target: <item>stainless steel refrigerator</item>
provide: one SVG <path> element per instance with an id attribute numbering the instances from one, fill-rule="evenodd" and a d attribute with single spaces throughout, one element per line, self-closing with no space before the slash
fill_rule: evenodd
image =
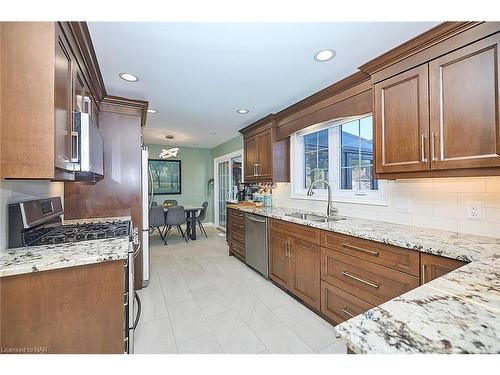
<path id="1" fill-rule="evenodd" d="M 148 150 L 146 147 L 142 147 L 142 218 L 142 287 L 146 287 L 149 283 L 150 277 L 150 259 L 149 236 L 149 211 L 152 201 L 152 191 L 153 185 L 151 180 L 152 176 L 149 169 L 148 162 Z"/>

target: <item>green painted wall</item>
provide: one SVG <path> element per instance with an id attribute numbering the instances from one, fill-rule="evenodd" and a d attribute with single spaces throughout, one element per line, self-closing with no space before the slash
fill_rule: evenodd
<path id="1" fill-rule="evenodd" d="M 213 166 L 212 149 L 196 148 L 186 147 L 182 146 L 177 158 L 172 160 L 181 160 L 181 174 L 182 194 L 178 195 L 155 195 L 154 200 L 161 204 L 166 199 L 176 199 L 180 204 L 188 206 L 191 205 L 201 205 L 205 201 L 209 201 L 206 222 L 213 222 L 213 183 L 209 186 L 208 182 L 213 176 Z M 149 158 L 153 159 L 157 159 L 163 147 L 162 145 L 148 144 L 149 152 Z"/>
<path id="2" fill-rule="evenodd" d="M 211 149 L 195 148 L 181 146 L 179 156 L 174 160 L 181 160 L 182 176 L 182 194 L 178 195 L 155 195 L 154 200 L 161 204 L 165 199 L 176 199 L 180 204 L 187 205 L 200 205 L 205 201 L 209 202 L 206 222 L 214 222 L 214 211 L 213 184 L 208 184 L 209 179 L 213 178 L 214 159 L 223 155 L 239 150 L 243 149 L 243 137 L 240 135 L 225 142 Z M 149 157 L 153 159 L 157 159 L 163 146 L 154 144 L 145 144 L 149 149 Z"/>
<path id="3" fill-rule="evenodd" d="M 243 149 L 243 137 L 244 136 L 240 135 L 219 145 L 212 149 L 212 155 L 213 159 L 217 158 L 218 157 L 235 151 Z"/>

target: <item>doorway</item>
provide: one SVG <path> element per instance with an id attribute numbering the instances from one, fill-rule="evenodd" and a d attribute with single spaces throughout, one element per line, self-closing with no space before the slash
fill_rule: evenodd
<path id="1" fill-rule="evenodd" d="M 238 186 L 243 180 L 243 170 L 242 166 L 243 158 L 243 150 L 240 150 L 214 159 L 214 171 L 215 181 L 214 196 L 215 218 L 215 223 L 216 227 L 225 230 L 227 221 L 226 212 L 226 201 L 237 201 Z"/>

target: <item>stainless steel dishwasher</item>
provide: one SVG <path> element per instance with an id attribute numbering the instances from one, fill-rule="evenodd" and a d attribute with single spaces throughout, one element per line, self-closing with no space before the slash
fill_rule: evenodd
<path id="1" fill-rule="evenodd" d="M 245 216 L 245 241 L 246 263 L 267 278 L 268 278 L 268 250 L 267 227 L 267 218 L 262 216 L 255 215 L 247 213 Z"/>

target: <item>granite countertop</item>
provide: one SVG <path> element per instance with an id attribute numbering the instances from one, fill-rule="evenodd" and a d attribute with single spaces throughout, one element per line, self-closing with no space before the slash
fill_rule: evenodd
<path id="1" fill-rule="evenodd" d="M 285 212 L 299 212 L 300 210 L 277 208 L 260 208 L 229 205 L 230 207 L 257 214 L 310 226 L 432 254 L 465 261 L 470 263 L 444 276 L 423 285 L 336 326 L 336 333 L 354 353 L 500 353 L 500 239 L 449 232 L 354 218 L 330 223 L 318 223 L 285 216 Z"/>
<path id="2" fill-rule="evenodd" d="M 0 277 L 10 276 L 28 273 L 85 265 L 117 260 L 122 260 L 127 259 L 129 246 L 129 236 L 121 236 L 121 237 L 48 245 L 14 248 L 0 249 Z M 65 220 L 64 224 L 69 224 L 126 220 L 130 220 L 130 217 L 106 218 L 71 220 Z"/>

